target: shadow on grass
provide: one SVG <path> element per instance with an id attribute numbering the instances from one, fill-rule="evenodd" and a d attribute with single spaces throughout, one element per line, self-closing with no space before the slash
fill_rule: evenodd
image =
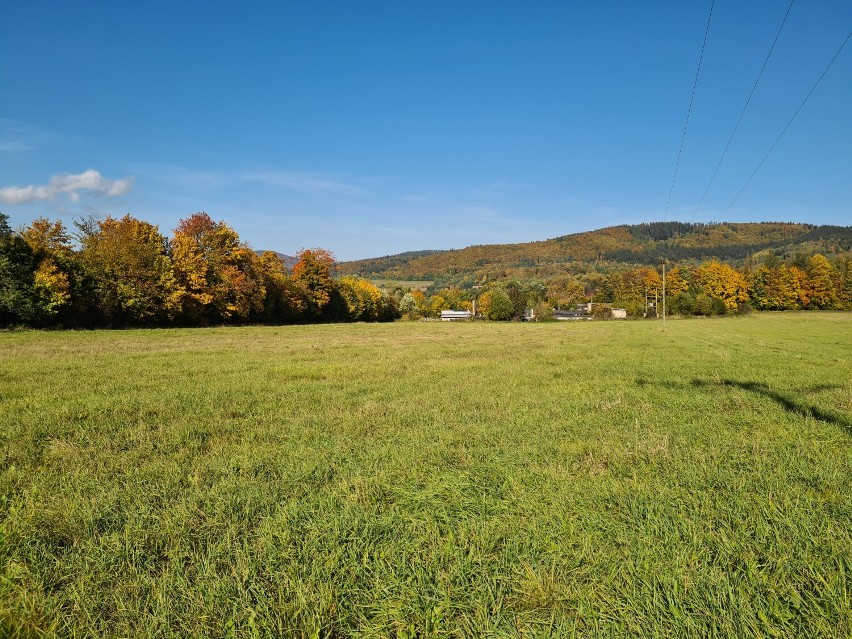
<path id="1" fill-rule="evenodd" d="M 814 419 L 840 427 L 845 430 L 848 434 L 852 435 L 852 422 L 845 417 L 826 411 L 815 406 L 808 406 L 776 391 L 771 390 L 765 383 L 757 382 L 744 382 L 728 379 L 724 379 L 719 382 L 696 379 L 692 381 L 692 387 L 731 386 L 755 393 L 773 400 L 789 412 Z M 825 390 L 824 387 L 817 390 Z"/>
<path id="2" fill-rule="evenodd" d="M 810 393 L 817 393 L 830 390 L 834 390 L 844 388 L 839 384 L 818 384 L 802 388 L 803 392 Z"/>

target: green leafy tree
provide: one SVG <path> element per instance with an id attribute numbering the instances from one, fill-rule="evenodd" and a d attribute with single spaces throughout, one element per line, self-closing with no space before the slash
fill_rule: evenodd
<path id="1" fill-rule="evenodd" d="M 415 319 L 420 315 L 420 308 L 415 297 L 410 292 L 406 292 L 402 297 L 399 303 L 399 312 L 402 314 L 404 318 Z"/>
<path id="2" fill-rule="evenodd" d="M 512 316 L 517 317 L 521 317 L 526 309 L 529 305 L 529 296 L 527 291 L 521 283 L 513 280 L 506 285 L 504 291 L 511 301 L 513 309 Z"/>
<path id="3" fill-rule="evenodd" d="M 23 324 L 32 322 L 37 316 L 37 306 L 34 279 L 38 262 L 31 248 L 21 236 L 12 232 L 8 224 L 8 217 L 0 212 L 0 325 Z"/>
<path id="4" fill-rule="evenodd" d="M 516 311 L 515 305 L 506 290 L 499 288 L 492 290 L 487 309 L 487 316 L 489 320 L 503 321 L 512 319 L 515 315 Z"/>

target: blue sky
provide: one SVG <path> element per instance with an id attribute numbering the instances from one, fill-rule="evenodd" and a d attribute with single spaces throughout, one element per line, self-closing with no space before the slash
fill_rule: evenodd
<path id="1" fill-rule="evenodd" d="M 332 249 L 339 259 L 354 259 L 412 250 L 535 240 L 612 225 L 663 220 L 710 1 L 614 2 L 215 2 L 82 3 L 0 0 L 0 207 L 16 226 L 43 215 L 68 221 L 83 215 L 131 214 L 159 225 L 168 235 L 182 217 L 201 210 L 232 225 L 252 247 L 291 253 L 310 245 Z M 852 225 L 852 43 L 848 44 L 757 176 L 728 212 L 723 213 L 852 28 L 852 4 L 846 0 L 797 1 L 733 144 L 700 211 L 695 210 L 787 9 L 788 1 L 717 0 L 668 219 L 699 222 L 773 220 Z"/>

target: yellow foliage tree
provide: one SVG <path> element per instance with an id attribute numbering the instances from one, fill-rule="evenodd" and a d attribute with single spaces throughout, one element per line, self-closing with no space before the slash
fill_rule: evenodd
<path id="1" fill-rule="evenodd" d="M 689 285 L 684 272 L 680 267 L 675 267 L 666 272 L 666 295 L 674 297 L 687 291 L 689 287 Z"/>
<path id="2" fill-rule="evenodd" d="M 34 288 L 37 302 L 43 314 L 48 317 L 56 315 L 61 307 L 68 303 L 71 299 L 69 278 L 67 274 L 58 268 L 51 258 L 43 258 L 34 274 Z"/>
<path id="3" fill-rule="evenodd" d="M 96 281 L 100 309 L 108 323 L 121 325 L 157 323 L 173 318 L 179 309 L 182 291 L 174 275 L 171 262 L 166 250 L 167 242 L 155 226 L 127 215 L 120 219 L 109 217 L 99 222 L 82 240 L 81 258 L 88 272 Z"/>
<path id="4" fill-rule="evenodd" d="M 36 315 L 43 321 L 54 318 L 71 300 L 71 283 L 69 275 L 70 263 L 73 259 L 70 238 L 61 220 L 52 221 L 40 216 L 21 232 L 20 236 L 30 248 L 37 265 L 33 275 L 34 298 Z"/>
<path id="5" fill-rule="evenodd" d="M 708 297 L 721 300 L 728 311 L 736 310 L 739 303 L 748 301 L 748 285 L 743 275 L 735 269 L 727 265 L 714 260 L 704 264 L 694 270 L 694 280 Z"/>
<path id="6" fill-rule="evenodd" d="M 338 281 L 338 289 L 344 301 L 348 318 L 355 321 L 378 321 L 387 318 L 388 308 L 388 301 L 380 289 L 367 280 L 350 276 L 346 276 Z"/>
<path id="7" fill-rule="evenodd" d="M 40 216 L 21 232 L 21 236 L 30 247 L 35 255 L 52 256 L 59 254 L 69 254 L 72 250 L 69 236 L 61 220 L 52 221 Z"/>
<path id="8" fill-rule="evenodd" d="M 810 287 L 810 302 L 813 307 L 821 309 L 829 309 L 838 307 L 839 291 L 839 275 L 827 258 L 820 254 L 815 254 L 808 260 L 808 271 Z"/>
<path id="9" fill-rule="evenodd" d="M 476 302 L 476 310 L 477 314 L 487 317 L 490 309 L 493 296 L 493 290 L 487 290 L 479 296 Z"/>

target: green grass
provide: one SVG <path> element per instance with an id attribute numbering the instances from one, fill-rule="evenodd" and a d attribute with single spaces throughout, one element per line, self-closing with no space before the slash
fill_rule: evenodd
<path id="1" fill-rule="evenodd" d="M 0 333 L 0 634 L 24 637 L 851 637 L 852 617 L 852 314 L 809 313 L 670 322 L 617 322 L 549 324 L 413 323 L 106 332 Z"/>

